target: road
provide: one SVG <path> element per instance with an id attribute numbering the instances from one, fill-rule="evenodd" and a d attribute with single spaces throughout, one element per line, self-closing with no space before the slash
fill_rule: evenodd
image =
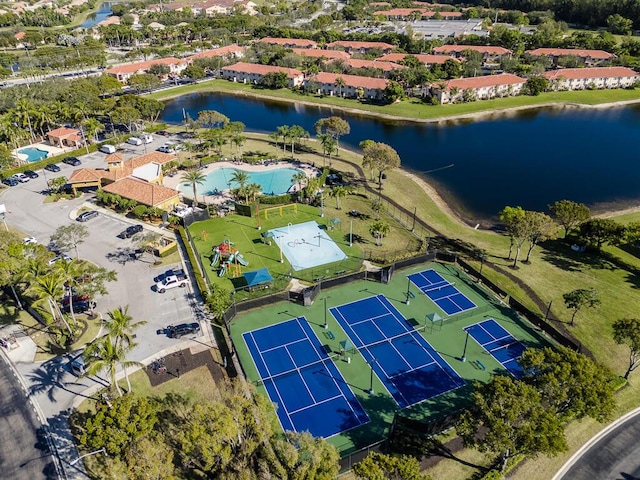
<path id="1" fill-rule="evenodd" d="M 36 480 L 57 478 L 54 465 L 41 424 L 36 415 L 32 405 L 27 399 L 24 391 L 8 364 L 0 361 L 0 477 L 15 480 Z"/>
<path id="2" fill-rule="evenodd" d="M 566 470 L 562 476 L 556 476 L 554 480 L 640 480 L 640 426 L 640 411 L 618 425 L 599 439 L 586 450 L 582 452 L 581 456 Z"/>

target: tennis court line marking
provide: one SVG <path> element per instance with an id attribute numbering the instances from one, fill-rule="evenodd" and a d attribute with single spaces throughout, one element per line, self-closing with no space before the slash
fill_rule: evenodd
<path id="1" fill-rule="evenodd" d="M 479 342 L 474 336 L 474 340 L 483 347 L 488 344 L 498 340 L 501 340 L 508 337 L 511 337 L 515 339 L 515 337 L 511 334 L 494 319 L 492 318 L 488 318 L 486 319 L 464 327 L 464 330 L 470 329 L 471 327 L 475 326 L 479 327 L 492 338 L 490 341 L 483 343 Z M 483 326 L 482 324 L 487 322 L 491 320 L 494 322 L 507 332 L 507 335 L 500 337 L 496 337 Z"/>
<path id="2" fill-rule="evenodd" d="M 291 354 L 287 345 L 284 345 L 283 347 L 287 353 L 287 354 L 291 360 L 293 365 L 295 366 L 295 370 L 298 374 L 311 399 L 315 404 L 316 400 L 304 378 L 300 369 L 305 367 L 298 367 L 297 363 Z M 318 361 L 322 362 L 322 358 Z M 307 364 L 306 366 L 311 364 Z"/>
<path id="3" fill-rule="evenodd" d="M 388 313 L 384 313 L 386 314 L 379 315 L 361 320 L 348 324 L 351 326 L 357 325 L 374 320 L 386 317 L 390 314 Z"/>
<path id="4" fill-rule="evenodd" d="M 330 398 L 317 402 L 312 405 L 309 405 L 289 412 L 290 416 L 295 414 L 309 409 L 321 404 L 329 402 L 337 399 L 344 398 L 344 394 L 343 396 L 342 393 L 340 395 L 336 395 Z"/>
<path id="5" fill-rule="evenodd" d="M 280 405 L 285 414 L 288 419 L 291 426 L 294 427 L 294 424 L 286 408 L 282 397 L 278 388 L 276 387 L 274 382 L 272 381 L 275 390 L 279 401 L 278 405 Z M 250 331 L 252 332 L 247 332 L 251 339 L 264 365 L 267 372 L 270 372 L 266 362 L 265 362 L 261 352 L 253 335 L 254 331 Z M 269 390 L 267 389 L 261 374 L 254 359 L 253 360 L 253 355 L 250 355 L 258 373 L 261 378 L 263 384 L 269 397 Z M 281 427 L 283 431 L 287 431 L 286 430 L 279 417 L 276 410 L 276 416 Z"/>
<path id="6" fill-rule="evenodd" d="M 506 364 L 517 360 L 522 356 L 515 357 L 503 362 L 497 359 L 492 353 L 503 348 L 507 348 L 517 344 L 522 344 L 522 342 L 513 335 L 493 318 L 489 318 L 463 328 L 465 330 L 473 326 L 478 326 L 494 339 L 484 344 L 480 343 L 471 333 L 469 333 L 480 346 L 486 351 L 513 376 L 516 377 L 510 370 L 506 368 Z M 508 333 L 501 337 L 494 337 L 481 323 L 492 321 L 495 323 Z M 512 337 L 514 341 L 502 346 L 489 350 L 484 346 L 489 343 L 507 338 L 508 337 Z"/>
<path id="7" fill-rule="evenodd" d="M 283 347 L 287 347 L 294 344 L 302 342 L 309 340 L 305 337 L 306 338 L 301 338 L 290 342 L 281 344 L 274 347 L 268 348 L 260 351 L 263 353 L 267 353 L 272 351 L 277 350 Z"/>

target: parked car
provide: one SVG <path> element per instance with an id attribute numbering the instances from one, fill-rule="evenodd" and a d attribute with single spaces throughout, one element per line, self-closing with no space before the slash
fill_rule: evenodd
<path id="1" fill-rule="evenodd" d="M 9 177 L 2 180 L 3 185 L 4 184 L 11 187 L 18 185 L 20 183 L 16 178 L 12 177 Z"/>
<path id="2" fill-rule="evenodd" d="M 142 138 L 134 137 L 133 136 L 127 139 L 127 143 L 135 146 L 139 146 L 143 144 Z"/>
<path id="3" fill-rule="evenodd" d="M 163 145 L 158 148 L 157 149 L 158 152 L 165 153 L 172 153 L 172 151 L 168 146 L 164 145 Z"/>
<path id="4" fill-rule="evenodd" d="M 189 280 L 186 274 L 183 270 L 178 270 L 173 272 L 173 275 L 165 276 L 161 281 L 157 282 L 155 287 L 157 292 L 162 294 L 167 290 L 178 287 L 182 287 L 183 288 L 187 286 L 189 282 Z"/>
<path id="5" fill-rule="evenodd" d="M 114 145 L 108 144 L 104 144 L 98 149 L 102 152 L 108 154 L 112 154 L 116 152 L 116 148 Z"/>
<path id="6" fill-rule="evenodd" d="M 81 165 L 81 161 L 76 157 L 66 157 L 61 161 L 64 163 L 73 166 L 77 166 Z"/>
<path id="7" fill-rule="evenodd" d="M 171 134 L 168 131 L 164 130 L 159 130 L 161 131 L 157 131 L 156 134 L 163 136 L 168 136 Z"/>
<path id="8" fill-rule="evenodd" d="M 66 262 L 73 260 L 70 256 L 65 253 L 61 253 L 49 260 L 48 265 L 52 265 L 61 260 L 68 261 Z"/>
<path id="9" fill-rule="evenodd" d="M 179 338 L 183 336 L 196 333 L 200 331 L 200 327 L 199 323 L 183 323 L 175 326 L 171 325 L 166 328 L 167 335 L 171 338 Z"/>
<path id="10" fill-rule="evenodd" d="M 30 180 L 28 176 L 27 176 L 23 173 L 17 173 L 12 175 L 12 177 L 22 183 L 26 183 Z"/>
<path id="11" fill-rule="evenodd" d="M 75 376 L 79 377 L 83 376 L 86 372 L 84 359 L 82 355 L 80 355 L 70 363 L 70 367 L 72 372 Z"/>
<path id="12" fill-rule="evenodd" d="M 143 142 L 143 143 L 148 144 L 152 143 L 154 140 L 153 136 L 150 134 L 144 134 L 140 136 L 140 137 Z"/>
<path id="13" fill-rule="evenodd" d="M 60 172 L 61 170 L 61 169 L 57 164 L 51 163 L 49 164 L 47 164 L 44 168 L 45 170 L 53 172 Z"/>
<path id="14" fill-rule="evenodd" d="M 85 222 L 89 220 L 98 216 L 98 212 L 94 210 L 90 210 L 92 211 L 86 211 L 79 215 L 76 219 L 79 222 Z"/>
<path id="15" fill-rule="evenodd" d="M 120 234 L 121 238 L 130 238 L 136 234 L 142 232 L 143 230 L 143 226 L 138 224 L 137 225 L 133 225 L 128 227 Z"/>
<path id="16" fill-rule="evenodd" d="M 32 244 L 36 244 L 39 242 L 33 237 L 25 237 L 23 240 L 23 244 L 28 245 Z"/>
<path id="17" fill-rule="evenodd" d="M 84 313 L 93 309 L 97 306 L 96 302 L 91 299 L 89 295 L 85 294 L 81 295 L 74 295 L 71 302 L 69 296 L 64 297 L 62 301 L 62 312 L 66 313 L 70 312 L 70 305 L 72 305 L 74 313 Z"/>
<path id="18" fill-rule="evenodd" d="M 28 177 L 31 179 L 34 179 L 39 177 L 39 174 L 31 170 L 25 170 L 23 173 Z"/>

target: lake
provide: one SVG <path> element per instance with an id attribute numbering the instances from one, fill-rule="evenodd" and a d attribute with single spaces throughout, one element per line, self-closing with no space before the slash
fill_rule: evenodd
<path id="1" fill-rule="evenodd" d="M 98 10 L 87 17 L 87 20 L 79 26 L 83 28 L 90 28 L 99 23 L 103 21 L 107 18 L 112 15 L 112 2 L 106 2 L 101 4 Z"/>
<path id="2" fill-rule="evenodd" d="M 431 124 L 391 121 L 344 113 L 330 108 L 275 102 L 217 93 L 187 95 L 167 101 L 162 120 L 171 123 L 182 123 L 183 110 L 195 119 L 200 110 L 216 110 L 226 115 L 233 121 L 241 121 L 252 131 L 271 133 L 280 125 L 300 125 L 313 134 L 313 125 L 319 119 L 333 114 L 344 118 L 351 124 L 351 134 L 340 139 L 341 145 L 356 149 L 360 141 L 370 139 L 390 144 L 398 151 L 404 168 L 420 176 L 433 185 L 452 208 L 469 222 L 492 223 L 505 205 L 520 206 L 528 210 L 546 211 L 549 204 L 564 199 L 585 203 L 595 211 L 614 209 L 640 204 L 640 106 L 605 109 L 535 109 L 517 113 L 497 115 L 479 120 Z"/>

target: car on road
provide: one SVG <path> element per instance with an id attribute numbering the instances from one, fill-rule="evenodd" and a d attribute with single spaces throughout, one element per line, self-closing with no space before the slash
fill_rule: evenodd
<path id="1" fill-rule="evenodd" d="M 4 184 L 11 187 L 16 186 L 20 183 L 16 178 L 12 177 L 9 177 L 2 180 L 3 185 Z"/>
<path id="2" fill-rule="evenodd" d="M 25 170 L 23 173 L 28 177 L 31 179 L 34 179 L 39 177 L 39 174 L 31 170 Z"/>
<path id="3" fill-rule="evenodd" d="M 22 183 L 26 183 L 30 180 L 28 176 L 23 173 L 17 173 L 12 175 L 12 177 Z"/>
<path id="4" fill-rule="evenodd" d="M 100 146 L 99 150 L 104 153 L 109 154 L 117 153 L 116 152 L 116 147 L 113 145 L 109 144 L 105 144 L 101 146 Z"/>
<path id="5" fill-rule="evenodd" d="M 94 210 L 90 210 L 92 211 L 87 211 L 80 214 L 76 219 L 76 221 L 81 222 L 85 222 L 93 218 L 97 217 L 99 213 Z"/>
<path id="6" fill-rule="evenodd" d="M 143 144 L 143 142 L 141 138 L 135 137 L 131 136 L 133 137 L 128 138 L 126 142 L 129 144 L 136 146 L 139 146 Z"/>
<path id="7" fill-rule="evenodd" d="M 61 169 L 58 165 L 54 163 L 49 163 L 51 164 L 47 164 L 44 168 L 45 170 L 53 172 L 60 172 L 61 170 Z"/>
<path id="8" fill-rule="evenodd" d="M 138 224 L 136 225 L 132 225 L 126 228 L 120 235 L 121 238 L 130 238 L 135 235 L 143 231 L 143 226 Z"/>
<path id="9" fill-rule="evenodd" d="M 166 328 L 167 335 L 171 338 L 180 338 L 183 336 L 196 333 L 200 331 L 200 327 L 199 323 L 182 323 L 184 324 L 174 325 L 176 326 L 170 325 Z"/>
<path id="10" fill-rule="evenodd" d="M 61 161 L 64 163 L 73 166 L 77 166 L 81 165 L 81 161 L 76 157 L 66 157 Z"/>

